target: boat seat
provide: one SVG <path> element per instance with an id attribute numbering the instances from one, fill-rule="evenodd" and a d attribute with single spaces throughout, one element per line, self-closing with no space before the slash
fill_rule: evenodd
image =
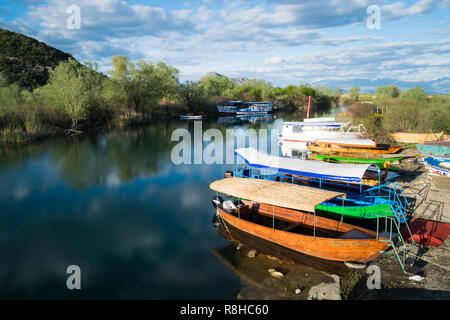
<path id="1" fill-rule="evenodd" d="M 375 237 L 358 229 L 353 229 L 347 232 L 338 237 L 341 239 L 372 239 Z"/>

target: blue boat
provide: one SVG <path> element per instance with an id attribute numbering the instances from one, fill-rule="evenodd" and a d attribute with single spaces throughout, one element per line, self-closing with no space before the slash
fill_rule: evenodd
<path id="1" fill-rule="evenodd" d="M 450 177 L 450 157 L 427 157 L 423 159 L 423 161 L 425 166 L 430 172 L 430 174 L 445 177 Z"/>
<path id="2" fill-rule="evenodd" d="M 241 100 L 236 101 L 224 101 L 221 105 L 217 105 L 218 112 L 222 115 L 260 115 L 267 114 L 271 112 L 273 108 L 272 102 L 245 102 Z"/>
<path id="3" fill-rule="evenodd" d="M 235 150 L 235 154 L 245 161 L 245 165 L 237 165 L 232 175 L 239 177 L 304 184 L 309 186 L 332 191 L 342 191 L 346 192 L 346 197 L 334 199 L 323 203 L 319 209 L 332 214 L 341 214 L 352 218 L 365 219 L 375 219 L 386 216 L 393 216 L 400 222 L 406 222 L 406 208 L 408 203 L 400 187 L 395 184 L 381 184 L 381 171 L 376 165 L 366 164 L 350 164 L 330 163 L 312 160 L 304 160 L 273 156 L 263 154 L 252 148 L 241 148 Z M 368 175 L 373 176 L 377 175 L 380 183 L 375 187 L 363 185 L 364 177 Z"/>

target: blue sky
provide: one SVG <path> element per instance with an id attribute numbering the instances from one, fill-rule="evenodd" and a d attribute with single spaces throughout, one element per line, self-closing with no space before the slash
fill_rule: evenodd
<path id="1" fill-rule="evenodd" d="M 421 86 L 431 92 L 450 93 L 450 0 L 301 0 L 188 0 L 184 1 L 104 0 L 91 1 L 87 0 L 1 0 L 0 5 L 0 27 L 26 34 L 73 55 L 79 61 L 94 61 L 100 64 L 102 72 L 108 70 L 112 55 L 128 55 L 133 61 L 144 60 L 154 62 L 163 61 L 181 70 L 181 80 L 196 80 L 211 70 L 232 77 L 260 78 L 279 86 L 299 83 L 322 84 L 346 89 L 357 84 L 367 91 L 373 90 L 375 85 L 396 84 L 403 88 Z M 77 4 L 81 11 L 81 29 L 72 30 L 67 29 L 67 7 Z M 380 29 L 368 29 L 366 22 L 368 17 L 367 8 L 375 4 L 381 11 Z"/>

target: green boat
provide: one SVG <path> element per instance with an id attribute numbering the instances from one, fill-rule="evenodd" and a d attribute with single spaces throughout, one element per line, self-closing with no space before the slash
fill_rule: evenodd
<path id="1" fill-rule="evenodd" d="M 363 158 L 354 158 L 342 156 L 332 155 L 327 155 L 317 154 L 313 157 L 318 160 L 327 161 L 346 163 L 365 164 L 375 164 L 379 166 L 380 168 L 384 168 L 384 163 L 387 161 L 392 162 L 401 160 L 405 158 L 405 156 L 389 157 L 385 157 Z"/>
<path id="2" fill-rule="evenodd" d="M 330 201 L 324 203 L 316 207 L 317 210 L 320 211 L 343 215 L 347 217 L 361 219 L 375 219 L 378 217 L 383 216 L 394 217 L 395 215 L 390 204 L 380 204 L 376 205 L 372 204 L 359 205 L 355 204 L 352 205 L 345 202 L 348 202 L 344 200 L 344 206 L 341 201 L 339 201 L 341 204 L 337 203 L 333 203 Z"/>

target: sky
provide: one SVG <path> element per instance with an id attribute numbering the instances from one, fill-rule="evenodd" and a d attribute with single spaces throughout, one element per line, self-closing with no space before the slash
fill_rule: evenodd
<path id="1" fill-rule="evenodd" d="M 162 61 L 179 69 L 181 80 L 197 80 L 208 72 L 216 72 L 227 76 L 263 79 L 276 86 L 304 83 L 315 85 L 321 84 L 346 90 L 353 86 L 360 86 L 363 91 L 373 91 L 376 86 L 394 84 L 403 89 L 419 86 L 431 93 L 450 93 L 450 0 L 396 0 L 392 1 L 362 0 L 189 0 L 182 1 L 168 0 L 95 0 L 0 0 L 0 27 L 30 36 L 72 55 L 79 61 L 97 62 L 103 72 L 109 69 L 113 55 L 124 55 L 136 62 L 142 60 L 155 63 Z M 74 7 L 79 8 L 79 16 Z"/>

